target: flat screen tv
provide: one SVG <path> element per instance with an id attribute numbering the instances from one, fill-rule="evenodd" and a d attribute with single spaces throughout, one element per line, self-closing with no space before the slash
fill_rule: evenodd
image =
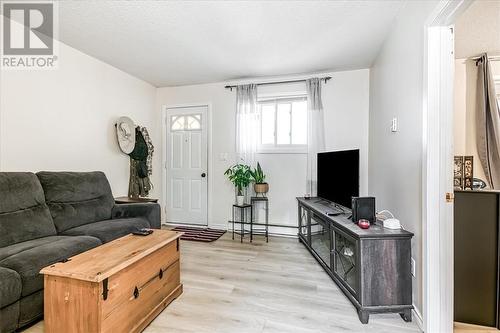
<path id="1" fill-rule="evenodd" d="M 351 209 L 351 198 L 359 196 L 359 150 L 346 150 L 344 151 L 339 151 L 319 153 L 317 159 L 317 178 L 318 184 L 317 195 L 322 198 Z"/>

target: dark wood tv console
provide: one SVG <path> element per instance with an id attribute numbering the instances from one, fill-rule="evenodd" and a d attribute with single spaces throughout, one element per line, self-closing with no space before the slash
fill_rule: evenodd
<path id="1" fill-rule="evenodd" d="M 329 202 L 320 198 L 297 198 L 298 202 L 299 234 L 299 239 L 317 260 L 357 309 L 360 322 L 367 324 L 371 313 L 399 313 L 405 321 L 411 321 L 412 299 L 411 252 L 411 243 L 412 233 L 404 230 L 393 230 L 384 228 L 378 224 L 374 224 L 368 229 L 361 229 L 350 219 L 351 211 L 343 206 L 345 213 L 333 216 L 327 214 L 338 210 Z"/>

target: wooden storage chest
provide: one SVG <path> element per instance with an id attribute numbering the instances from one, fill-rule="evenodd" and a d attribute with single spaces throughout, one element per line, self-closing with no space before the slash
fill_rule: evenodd
<path id="1" fill-rule="evenodd" d="M 149 236 L 129 235 L 73 257 L 66 262 L 57 263 L 43 269 L 45 287 L 44 296 L 45 332 L 140 332 L 171 302 L 182 293 L 182 285 L 180 281 L 180 265 L 179 238 L 182 233 L 163 230 L 156 230 Z"/>

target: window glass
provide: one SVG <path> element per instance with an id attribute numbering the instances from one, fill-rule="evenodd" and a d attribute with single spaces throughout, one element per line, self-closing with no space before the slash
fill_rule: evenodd
<path id="1" fill-rule="evenodd" d="M 275 120 L 275 104 L 262 104 L 261 107 L 261 143 L 265 145 L 274 144 Z"/>
<path id="2" fill-rule="evenodd" d="M 171 119 L 171 130 L 173 131 L 190 130 L 200 130 L 201 128 L 201 114 L 196 114 L 192 115 L 182 115 L 172 116 Z"/>
<path id="3" fill-rule="evenodd" d="M 276 151 L 298 151 L 303 152 L 307 144 L 307 101 L 305 96 L 283 97 L 269 98 L 259 101 L 260 123 L 260 139 L 261 149 L 271 152 Z"/>
<path id="4" fill-rule="evenodd" d="M 303 145 L 307 144 L 307 126 L 304 125 L 307 124 L 307 101 L 298 101 L 292 103 L 292 131 L 291 129 L 292 134 L 291 143 L 294 144 L 298 144 Z"/>
<path id="5" fill-rule="evenodd" d="M 171 130 L 183 130 L 184 128 L 184 116 L 172 116 L 171 119 Z"/>
<path id="6" fill-rule="evenodd" d="M 190 116 L 186 116 L 186 129 L 191 130 L 197 130 L 201 129 L 201 116 L 199 115 L 194 115 Z"/>
<path id="7" fill-rule="evenodd" d="M 279 145 L 286 144 L 290 144 L 291 140 L 290 141 L 291 127 L 291 104 L 289 103 L 285 104 L 280 102 L 277 106 L 277 116 L 276 120 L 278 125 L 277 128 L 277 144 Z"/>

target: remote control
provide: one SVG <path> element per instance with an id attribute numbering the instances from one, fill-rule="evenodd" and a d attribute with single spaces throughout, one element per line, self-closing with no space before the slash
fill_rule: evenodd
<path id="1" fill-rule="evenodd" d="M 145 228 L 141 228 L 143 229 L 139 229 L 131 233 L 134 235 L 145 236 L 149 235 L 153 233 L 153 230 Z"/>
<path id="2" fill-rule="evenodd" d="M 343 214 L 340 212 L 327 212 L 326 214 L 329 216 L 337 216 Z"/>

